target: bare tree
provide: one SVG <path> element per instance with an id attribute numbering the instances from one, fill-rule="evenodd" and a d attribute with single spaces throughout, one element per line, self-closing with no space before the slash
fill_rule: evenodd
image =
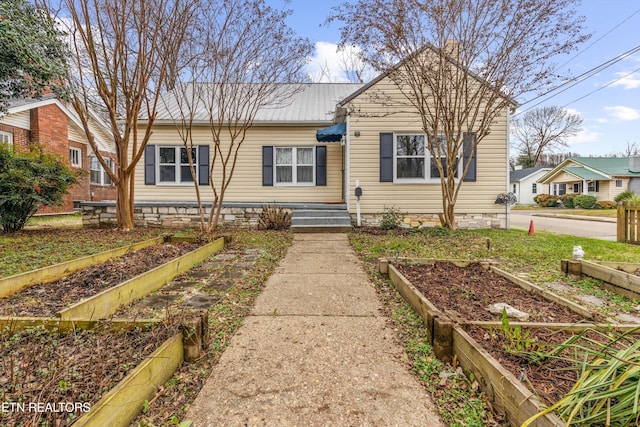
<path id="1" fill-rule="evenodd" d="M 440 176 L 442 203 L 441 224 L 446 227 L 455 228 L 455 206 L 460 189 L 472 163 L 468 161 L 458 174 L 459 159 L 463 154 L 472 158 L 478 144 L 489 134 L 496 119 L 514 105 L 513 98 L 548 84 L 553 76 L 551 59 L 558 54 L 569 52 L 588 37 L 582 35 L 582 19 L 575 13 L 573 0 L 446 0 L 359 0 L 354 3 L 345 3 L 335 9 L 331 20 L 342 21 L 342 44 L 360 46 L 364 60 L 389 78 L 403 97 L 407 109 L 416 113 L 427 136 L 425 145 L 430 152 Z"/>
<path id="2" fill-rule="evenodd" d="M 151 133 L 161 91 L 168 80 L 175 76 L 177 55 L 192 20 L 198 0 L 60 0 L 60 19 L 70 24 L 68 29 L 72 42 L 71 62 L 76 66 L 71 67 L 66 80 L 71 91 L 71 101 L 83 124 L 86 135 L 96 157 L 117 188 L 117 219 L 120 229 L 129 230 L 134 228 L 133 212 L 134 194 L 134 170 L 143 153 Z M 104 112 L 115 140 L 117 163 L 116 171 L 112 171 L 105 161 L 89 128 L 90 112 L 88 106 L 97 104 L 99 110 Z M 142 117 L 146 118 L 148 126 L 142 131 L 138 126 L 138 120 Z"/>
<path id="3" fill-rule="evenodd" d="M 200 13 L 207 30 L 202 32 L 203 37 L 194 41 L 193 49 L 195 53 L 190 63 L 189 74 L 202 82 L 177 85 L 170 94 L 179 106 L 180 116 L 172 118 L 178 128 L 188 153 L 193 152 L 192 127 L 194 117 L 208 121 L 212 148 L 209 175 L 209 184 L 214 196 L 206 224 L 201 219 L 203 228 L 210 232 L 218 226 L 226 192 L 232 180 L 241 147 L 259 111 L 266 106 L 285 105 L 296 92 L 302 89 L 301 83 L 305 80 L 304 67 L 312 46 L 308 40 L 296 36 L 284 21 L 291 12 L 287 10 L 277 10 L 266 5 L 265 0 L 218 0 L 209 4 Z M 192 176 L 196 189 L 202 219 L 204 210 L 194 163 L 190 157 Z"/>
<path id="4" fill-rule="evenodd" d="M 639 148 L 637 143 L 628 141 L 627 140 L 625 148 L 622 152 L 622 156 L 625 157 L 631 157 L 640 156 L 640 148 Z"/>
<path id="5" fill-rule="evenodd" d="M 547 106 L 526 111 L 521 118 L 517 118 L 512 121 L 512 135 L 516 140 L 515 148 L 519 151 L 521 164 L 526 167 L 533 167 L 539 164 L 540 158 L 543 153 L 551 154 L 562 148 L 568 148 L 567 139 L 578 134 L 582 129 L 583 119 L 577 114 L 571 113 L 565 109 L 555 106 Z"/>

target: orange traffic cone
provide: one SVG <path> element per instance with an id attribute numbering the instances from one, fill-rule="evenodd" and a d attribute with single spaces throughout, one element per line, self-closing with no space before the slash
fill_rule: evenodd
<path id="1" fill-rule="evenodd" d="M 529 235 L 534 235 L 535 233 L 534 224 L 533 220 L 531 220 L 528 232 Z"/>

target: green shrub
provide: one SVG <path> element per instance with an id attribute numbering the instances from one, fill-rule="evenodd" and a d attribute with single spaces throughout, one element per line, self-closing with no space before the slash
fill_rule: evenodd
<path id="1" fill-rule="evenodd" d="M 635 193 L 627 190 L 617 195 L 614 199 L 615 202 L 618 203 L 625 201 L 629 201 L 628 200 L 639 196 Z"/>
<path id="2" fill-rule="evenodd" d="M 560 199 L 565 207 L 568 208 L 573 208 L 575 207 L 574 203 L 574 199 L 577 195 L 572 193 L 570 194 L 566 194 L 561 196 Z"/>
<path id="3" fill-rule="evenodd" d="M 616 207 L 616 203 L 612 201 L 598 201 L 596 204 L 595 208 L 598 209 L 613 209 Z"/>
<path id="4" fill-rule="evenodd" d="M 12 149 L 0 146 L 0 223 L 5 232 L 14 232 L 23 229 L 27 221 L 41 206 L 56 206 L 62 203 L 63 196 L 71 185 L 77 183 L 76 177 L 60 159 L 53 155 L 44 153 L 34 145 L 29 153 L 14 153 Z"/>
<path id="5" fill-rule="evenodd" d="M 597 200 L 595 196 L 593 196 L 581 194 L 582 195 L 577 195 L 574 199 L 574 205 L 581 208 L 586 209 L 592 209 L 596 204 Z"/>
<path id="6" fill-rule="evenodd" d="M 534 201 L 539 205 L 543 207 L 553 207 L 557 206 L 560 199 L 560 197 L 558 196 L 546 194 L 543 193 L 538 195 L 534 197 Z"/>
<path id="7" fill-rule="evenodd" d="M 399 228 L 402 221 L 404 215 L 398 208 L 394 207 L 386 207 L 385 205 L 382 215 L 381 214 L 380 229 L 387 230 Z"/>
<path id="8" fill-rule="evenodd" d="M 616 202 L 620 204 L 626 203 L 627 204 L 636 204 L 640 203 L 640 195 L 631 191 L 625 191 L 621 193 L 613 200 Z"/>

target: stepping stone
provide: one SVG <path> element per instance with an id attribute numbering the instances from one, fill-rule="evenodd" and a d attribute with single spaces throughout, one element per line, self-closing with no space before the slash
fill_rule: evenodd
<path id="1" fill-rule="evenodd" d="M 529 318 L 529 314 L 516 309 L 508 304 L 504 303 L 497 303 L 490 306 L 488 310 L 494 314 L 498 314 L 502 315 L 503 311 L 506 310 L 507 317 L 523 321 L 527 321 Z"/>
<path id="2" fill-rule="evenodd" d="M 143 308 L 158 309 L 166 307 L 179 298 L 179 296 L 174 294 L 157 294 L 155 295 L 150 295 L 143 299 L 142 299 L 140 303 Z"/>
<path id="3" fill-rule="evenodd" d="M 247 273 L 246 271 L 238 270 L 228 270 L 230 271 L 225 271 L 220 277 L 220 279 L 240 279 L 244 277 Z"/>
<path id="4" fill-rule="evenodd" d="M 233 267 L 237 269 L 252 269 L 255 264 L 255 262 L 239 262 L 234 264 L 233 263 Z"/>
<path id="5" fill-rule="evenodd" d="M 162 288 L 162 291 L 178 291 L 184 289 L 188 287 L 193 287 L 199 284 L 200 284 L 200 282 L 192 281 L 175 281 L 177 282 L 172 282 Z"/>
<path id="6" fill-rule="evenodd" d="M 547 287 L 553 290 L 561 292 L 569 292 L 573 290 L 571 286 L 561 282 L 550 282 L 546 284 Z"/>
<path id="7" fill-rule="evenodd" d="M 188 274 L 191 276 L 195 278 L 207 278 L 213 274 L 209 271 L 205 271 L 197 270 L 196 271 L 192 271 Z"/>
<path id="8" fill-rule="evenodd" d="M 592 295 L 576 295 L 575 298 L 587 304 L 595 307 L 599 307 L 607 305 L 607 302 L 600 298 L 596 296 Z"/>
<path id="9" fill-rule="evenodd" d="M 193 296 L 184 302 L 182 305 L 187 307 L 200 308 L 208 308 L 214 305 L 221 300 L 222 297 L 218 296 L 206 295 L 202 294 L 198 294 Z"/>
<path id="10" fill-rule="evenodd" d="M 221 261 L 228 261 L 237 258 L 237 255 L 235 254 L 219 254 L 212 257 L 216 260 Z"/>
<path id="11" fill-rule="evenodd" d="M 222 291 L 227 290 L 234 286 L 235 282 L 232 280 L 222 280 L 224 281 L 216 280 L 211 280 L 207 285 L 202 288 L 202 290 L 207 291 L 211 290 L 214 291 Z"/>
<path id="12" fill-rule="evenodd" d="M 624 313 L 623 313 L 616 315 L 615 319 L 623 323 L 636 324 L 640 324 L 640 317 Z"/>

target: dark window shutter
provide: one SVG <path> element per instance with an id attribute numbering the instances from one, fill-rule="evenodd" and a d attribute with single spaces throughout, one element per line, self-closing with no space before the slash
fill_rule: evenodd
<path id="1" fill-rule="evenodd" d="M 274 146 L 262 146 L 262 186 L 273 186 L 273 164 L 274 158 L 273 154 Z"/>
<path id="2" fill-rule="evenodd" d="M 156 169 L 156 154 L 155 145 L 146 145 L 144 153 L 144 179 L 145 185 L 156 185 L 156 179 L 155 175 Z"/>
<path id="3" fill-rule="evenodd" d="M 380 182 L 393 182 L 393 133 L 380 133 Z"/>
<path id="4" fill-rule="evenodd" d="M 327 186 L 327 163 L 326 159 L 327 155 L 327 146 L 316 146 L 316 186 Z"/>
<path id="5" fill-rule="evenodd" d="M 476 167 L 477 153 L 477 147 L 473 150 L 473 145 L 476 137 L 476 133 L 464 133 L 463 148 L 463 168 L 466 168 L 468 163 L 469 165 L 466 175 L 464 177 L 463 181 L 468 182 L 475 182 L 477 179 L 477 171 Z"/>
<path id="6" fill-rule="evenodd" d="M 198 185 L 209 185 L 209 166 L 210 168 L 209 159 L 209 155 L 210 149 L 209 145 L 199 145 L 198 148 Z"/>

